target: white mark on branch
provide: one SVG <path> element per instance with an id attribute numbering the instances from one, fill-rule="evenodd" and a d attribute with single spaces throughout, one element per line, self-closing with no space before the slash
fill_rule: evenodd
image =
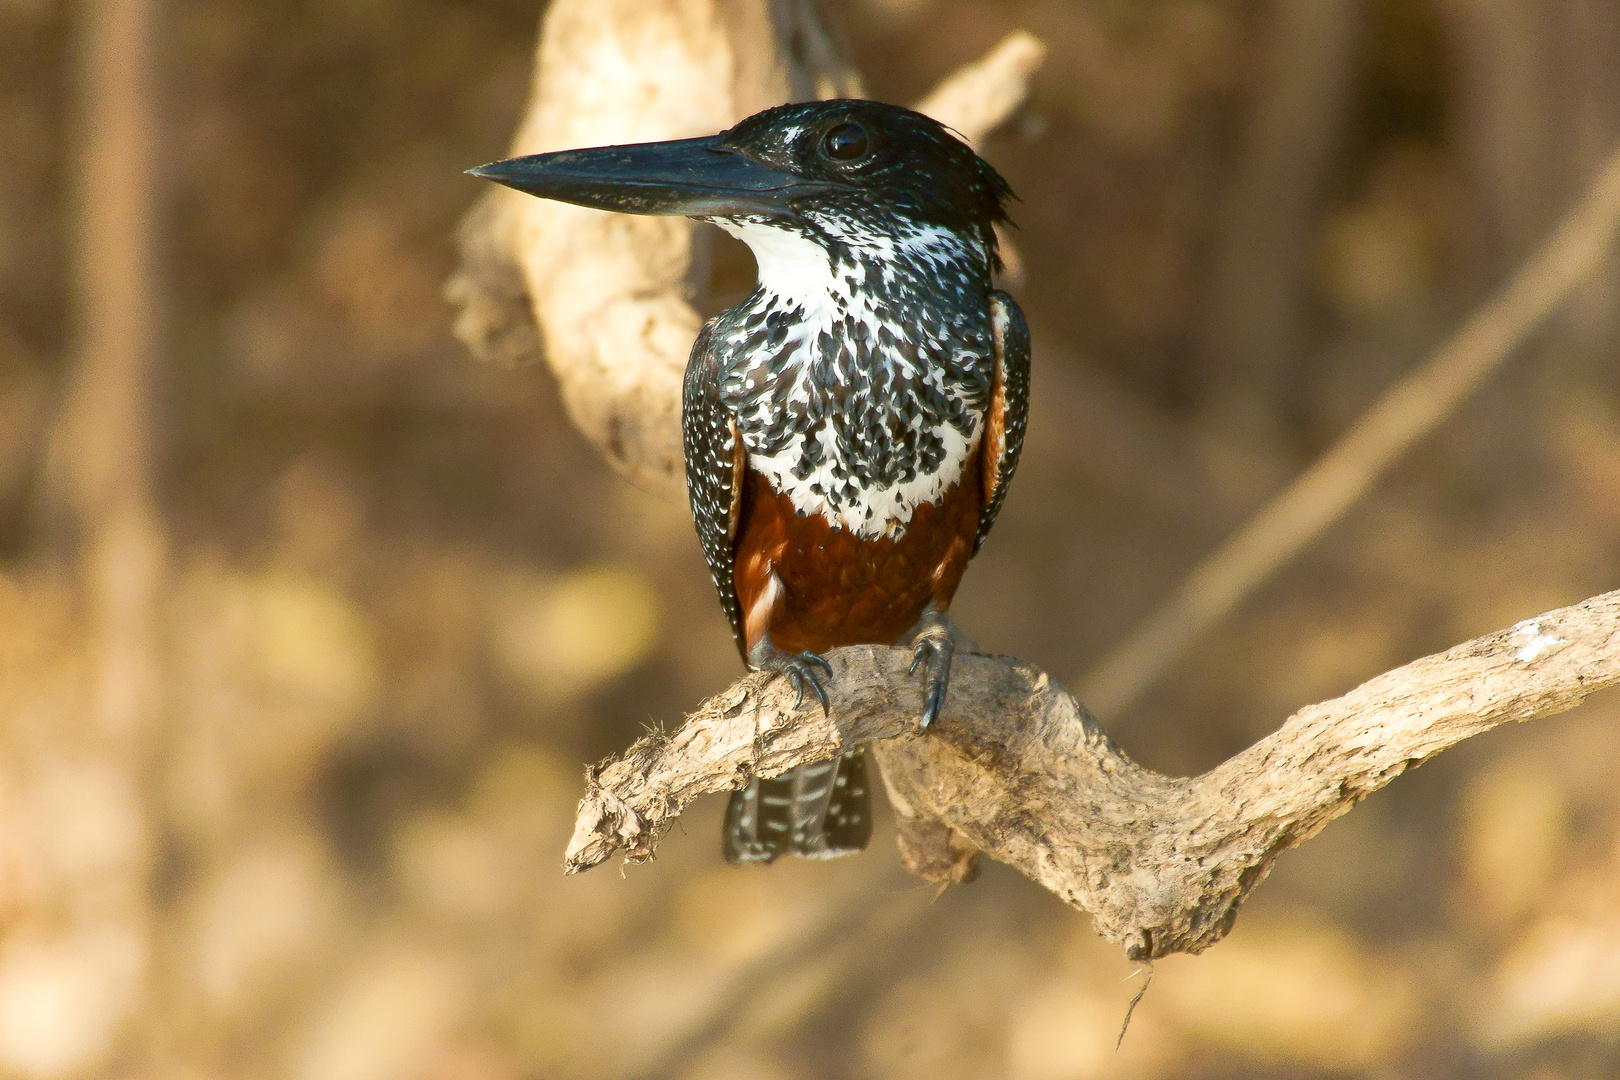
<path id="1" fill-rule="evenodd" d="M 1555 648 L 1566 643 L 1564 639 L 1541 633 L 1539 620 L 1532 619 L 1519 623 L 1514 628 L 1515 635 L 1526 639 L 1525 643 L 1514 656 L 1517 660 L 1526 663 L 1532 663 Z"/>

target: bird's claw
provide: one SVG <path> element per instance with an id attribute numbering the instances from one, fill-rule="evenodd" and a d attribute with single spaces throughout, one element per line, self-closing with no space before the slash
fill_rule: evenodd
<path id="1" fill-rule="evenodd" d="M 925 631 L 916 638 L 914 656 L 909 671 L 915 675 L 919 667 L 923 667 L 924 691 L 923 710 L 919 726 L 921 731 L 926 731 L 937 720 L 945 700 L 954 648 L 948 629 L 942 627 Z"/>
<path id="2" fill-rule="evenodd" d="M 830 704 L 828 696 L 817 673 L 817 667 L 825 671 L 826 676 L 831 677 L 833 670 L 829 662 L 818 654 L 807 651 L 795 654 L 781 654 L 766 666 L 766 670 L 772 671 L 785 677 L 796 692 L 795 710 L 802 705 L 807 685 L 819 701 L 825 715 L 830 715 Z"/>

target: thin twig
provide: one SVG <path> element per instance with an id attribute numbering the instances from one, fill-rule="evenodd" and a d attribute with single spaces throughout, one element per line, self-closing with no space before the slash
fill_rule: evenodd
<path id="1" fill-rule="evenodd" d="M 1149 959 L 1143 969 L 1139 969 L 1132 975 L 1146 971 L 1146 977 L 1129 1002 L 1123 1018 L 1114 1049 L 1117 1053 L 1129 1028 L 1131 1020 L 1137 1007 L 1145 996 L 1154 979 L 1155 971 L 1153 963 Z"/>
<path id="2" fill-rule="evenodd" d="M 1203 633 L 1241 604 L 1254 590 L 1340 518 L 1405 451 L 1447 417 L 1601 262 L 1620 232 L 1620 150 L 1616 150 L 1584 197 L 1530 261 L 1434 355 L 1380 398 L 1321 458 L 1186 577 L 1174 596 L 1080 681 L 1080 696 L 1102 716 L 1115 716 L 1129 707 Z"/>

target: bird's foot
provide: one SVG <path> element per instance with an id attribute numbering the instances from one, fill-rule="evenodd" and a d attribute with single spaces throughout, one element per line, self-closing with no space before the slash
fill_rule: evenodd
<path id="1" fill-rule="evenodd" d="M 749 661 L 755 669 L 784 676 L 796 692 L 795 709 L 802 705 L 807 687 L 818 699 L 825 715 L 830 715 L 829 700 L 821 681 L 821 673 L 828 677 L 832 676 L 832 668 L 829 662 L 814 652 L 789 653 L 776 648 L 766 636 L 749 651 Z"/>
<path id="2" fill-rule="evenodd" d="M 910 671 L 913 675 L 922 667 L 924 685 L 923 706 L 920 729 L 925 732 L 938 717 L 946 695 L 955 648 L 948 616 L 943 612 L 929 612 L 923 617 L 922 626 L 914 638 L 915 651 Z"/>

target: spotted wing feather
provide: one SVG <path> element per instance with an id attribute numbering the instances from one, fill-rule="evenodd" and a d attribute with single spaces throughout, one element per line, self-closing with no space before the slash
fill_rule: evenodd
<path id="1" fill-rule="evenodd" d="M 985 498 L 982 505 L 973 549 L 976 554 L 994 523 L 1018 463 L 1027 426 L 1030 367 L 1030 339 L 1027 325 L 1020 309 L 1008 294 L 995 290 L 990 297 L 993 337 L 995 352 L 995 369 L 985 429 L 983 462 Z"/>
<path id="2" fill-rule="evenodd" d="M 694 344 L 685 372 L 682 415 L 684 457 L 690 505 L 705 559 L 738 648 L 746 660 L 742 615 L 736 591 L 734 546 L 740 516 L 743 464 L 747 457 L 737 432 L 736 421 L 721 399 L 719 358 L 711 344 L 712 320 L 704 325 Z"/>

